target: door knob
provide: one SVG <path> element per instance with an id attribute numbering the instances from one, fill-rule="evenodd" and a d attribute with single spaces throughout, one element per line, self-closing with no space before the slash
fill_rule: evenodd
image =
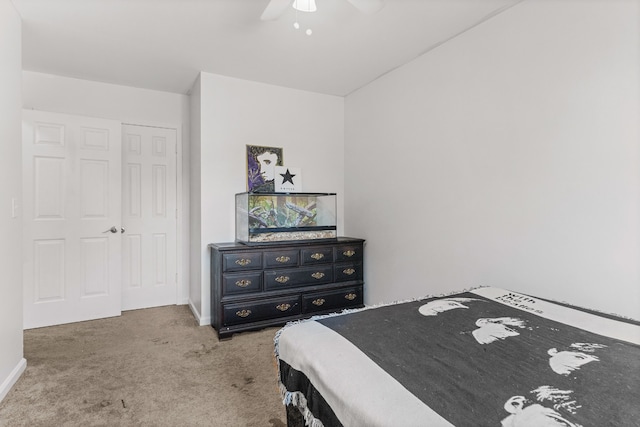
<path id="1" fill-rule="evenodd" d="M 124 233 L 126 231 L 124 227 L 121 227 L 121 233 Z"/>
<path id="2" fill-rule="evenodd" d="M 118 229 L 114 226 L 113 226 L 109 229 L 102 232 L 104 233 L 109 233 L 107 232 L 116 233 L 118 232 Z"/>

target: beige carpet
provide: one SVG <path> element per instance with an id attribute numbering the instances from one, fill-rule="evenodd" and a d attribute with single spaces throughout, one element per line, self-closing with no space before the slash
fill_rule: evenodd
<path id="1" fill-rule="evenodd" d="M 232 339 L 220 342 L 211 326 L 198 326 L 187 306 L 170 306 L 125 312 L 121 317 L 29 330 L 24 333 L 24 351 L 27 362 L 26 371 L 0 405 L 0 426 L 234 426 L 281 427 L 286 425 L 286 417 L 277 386 L 277 376 L 273 354 L 273 337 L 278 328 L 271 328 L 260 331 L 235 334 Z"/>

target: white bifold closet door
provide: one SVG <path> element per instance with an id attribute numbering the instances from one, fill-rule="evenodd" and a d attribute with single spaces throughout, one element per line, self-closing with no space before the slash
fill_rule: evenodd
<path id="1" fill-rule="evenodd" d="M 23 189 L 24 329 L 120 315 L 121 311 L 121 123 L 116 121 L 36 111 L 24 110 L 23 115 Z"/>
<path id="2" fill-rule="evenodd" d="M 123 176 L 122 183 L 123 205 L 122 218 L 125 231 L 122 236 L 123 284 L 123 310 L 133 309 L 173 304 L 177 303 L 177 243 L 176 239 L 177 225 L 177 202 L 176 157 L 177 131 L 172 129 L 125 124 L 122 128 L 123 158 Z"/>

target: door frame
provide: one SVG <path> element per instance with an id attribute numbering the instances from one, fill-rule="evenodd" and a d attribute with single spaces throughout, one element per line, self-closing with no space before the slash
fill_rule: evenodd
<path id="1" fill-rule="evenodd" d="M 121 120 L 121 127 L 127 125 L 156 128 L 171 129 L 176 131 L 176 235 L 176 286 L 175 305 L 182 305 L 187 303 L 188 299 L 188 289 L 185 289 L 185 284 L 183 266 L 184 243 L 183 234 L 183 220 L 184 216 L 183 207 L 183 140 L 182 135 L 183 129 L 183 125 L 168 123 L 139 120 Z"/>

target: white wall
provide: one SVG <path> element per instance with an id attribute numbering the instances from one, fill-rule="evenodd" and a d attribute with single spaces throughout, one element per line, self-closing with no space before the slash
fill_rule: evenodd
<path id="1" fill-rule="evenodd" d="M 63 113 L 83 115 L 118 120 L 135 124 L 180 125 L 184 123 L 188 133 L 189 113 L 189 97 L 185 95 L 79 79 L 28 71 L 23 71 L 23 107 Z"/>
<path id="2" fill-rule="evenodd" d="M 21 206 L 21 57 L 21 20 L 10 0 L 0 0 L 0 237 L 0 263 L 2 275 L 0 282 L 0 401 L 4 398 L 26 367 L 26 362 L 23 355 L 22 310 L 21 211 L 16 210 L 16 218 L 12 213 L 12 198 Z"/>
<path id="3" fill-rule="evenodd" d="M 346 233 L 368 239 L 365 276 L 368 304 L 452 291 L 480 285 L 496 286 L 640 318 L 640 130 L 640 45 L 638 1 L 630 0 L 525 1 L 346 97 L 345 171 Z"/>
<path id="4" fill-rule="evenodd" d="M 190 274 L 189 303 L 192 311 L 199 321 L 203 321 L 202 304 L 202 260 L 201 211 L 201 126 L 202 121 L 201 112 L 201 91 L 200 76 L 198 76 L 191 90 L 190 100 L 191 126 L 190 178 L 191 186 L 190 211 Z"/>
<path id="5" fill-rule="evenodd" d="M 344 180 L 344 98 L 319 94 L 205 73 L 200 74 L 200 152 L 201 244 L 199 258 L 200 266 L 196 266 L 201 273 L 201 324 L 210 323 L 209 243 L 234 241 L 235 237 L 235 194 L 246 191 L 246 145 L 255 145 L 283 147 L 284 165 L 302 168 L 303 182 L 303 192 L 338 192 L 338 233 L 342 232 Z"/>
<path id="6" fill-rule="evenodd" d="M 181 286 L 181 303 L 187 303 L 189 282 L 189 146 L 190 119 L 189 114 L 189 97 L 185 95 L 117 85 L 52 75 L 28 71 L 23 71 L 23 108 L 119 120 L 131 124 L 152 125 L 177 128 L 182 140 L 182 209 L 179 228 L 178 242 L 181 248 L 181 266 L 178 279 Z"/>

